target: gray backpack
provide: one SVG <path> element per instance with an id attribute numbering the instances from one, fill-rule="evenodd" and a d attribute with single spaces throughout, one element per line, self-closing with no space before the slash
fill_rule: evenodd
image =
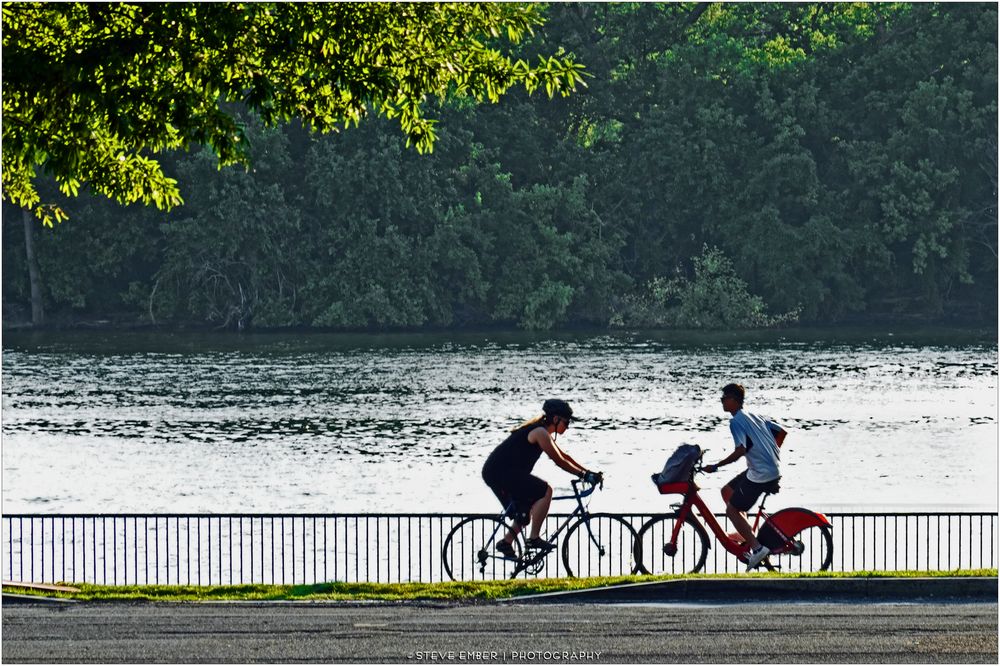
<path id="1" fill-rule="evenodd" d="M 654 481 L 659 484 L 685 482 L 691 480 L 692 470 L 703 452 L 698 445 L 682 443 L 667 460 L 663 469 L 659 474 L 654 476 Z"/>

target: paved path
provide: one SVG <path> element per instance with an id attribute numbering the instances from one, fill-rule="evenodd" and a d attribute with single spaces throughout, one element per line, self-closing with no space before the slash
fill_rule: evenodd
<path id="1" fill-rule="evenodd" d="M 818 663 L 997 663 L 997 603 L 942 602 L 904 603 L 782 603 L 765 604 L 518 604 L 140 604 L 3 605 L 3 661 L 8 662 L 355 662 L 434 663 L 485 662 L 530 663 L 581 661 L 585 663 Z"/>

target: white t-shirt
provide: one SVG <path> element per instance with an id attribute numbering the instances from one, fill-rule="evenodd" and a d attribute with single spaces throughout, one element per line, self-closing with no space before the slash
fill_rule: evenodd
<path id="1" fill-rule="evenodd" d="M 737 447 L 742 446 L 746 448 L 747 478 L 755 483 L 765 483 L 776 479 L 780 476 L 779 461 L 779 449 L 773 433 L 784 431 L 779 424 L 765 418 L 740 410 L 734 413 L 730 422 L 730 429 Z"/>

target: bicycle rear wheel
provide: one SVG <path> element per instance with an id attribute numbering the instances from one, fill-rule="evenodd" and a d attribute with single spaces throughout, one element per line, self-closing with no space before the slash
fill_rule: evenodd
<path id="1" fill-rule="evenodd" d="M 509 522 L 491 517 L 472 517 L 461 520 L 449 533 L 445 539 L 442 548 L 442 560 L 445 571 L 450 578 L 457 581 L 492 580 L 501 580 L 509 578 L 513 573 L 524 551 L 523 543 L 520 535 L 512 542 L 516 559 L 506 558 L 496 550 L 496 544 L 503 538 L 510 526 Z"/>
<path id="2" fill-rule="evenodd" d="M 562 543 L 562 557 L 567 576 L 623 576 L 637 572 L 637 567 L 633 556 L 636 531 L 627 521 L 618 516 L 606 514 L 592 514 L 582 518 L 570 527 Z"/>
<path id="3" fill-rule="evenodd" d="M 831 529 L 825 525 L 814 525 L 806 528 L 796 534 L 791 538 L 795 547 L 792 552 L 771 553 L 768 557 L 771 563 L 782 573 L 791 573 L 825 571 L 832 565 L 833 553 L 833 539 Z"/>
<path id="4" fill-rule="evenodd" d="M 678 517 L 676 513 L 653 518 L 640 529 L 636 539 L 634 556 L 640 572 L 649 575 L 695 573 L 702 569 L 706 560 L 709 543 L 708 536 L 704 529 L 691 515 L 687 516 L 678 533 L 675 551 L 669 544 Z"/>

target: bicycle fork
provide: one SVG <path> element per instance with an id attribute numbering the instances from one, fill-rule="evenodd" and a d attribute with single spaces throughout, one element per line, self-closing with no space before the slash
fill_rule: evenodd
<path id="1" fill-rule="evenodd" d="M 663 547 L 663 553 L 669 557 L 674 557 L 677 552 L 677 542 L 680 531 L 686 521 L 688 516 L 691 512 L 691 504 L 686 501 L 677 506 L 677 518 L 675 519 L 671 536 L 667 543 Z"/>

